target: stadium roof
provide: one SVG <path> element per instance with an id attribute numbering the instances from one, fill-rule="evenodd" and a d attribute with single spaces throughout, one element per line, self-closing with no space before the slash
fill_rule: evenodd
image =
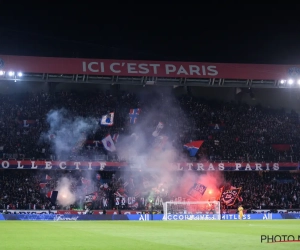
<path id="1" fill-rule="evenodd" d="M 222 87 L 240 87 L 273 88 L 300 87 L 300 65 L 277 65 L 255 64 L 235 64 L 213 63 L 191 62 L 142 61 L 122 60 L 68 58 L 35 57 L 0 55 L 0 81 L 17 81 L 40 82 L 70 82 L 74 83 L 117 84 L 145 85 L 182 86 L 199 86 Z"/>

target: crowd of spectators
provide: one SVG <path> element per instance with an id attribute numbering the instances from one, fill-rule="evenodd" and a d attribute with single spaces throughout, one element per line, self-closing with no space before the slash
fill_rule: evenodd
<path id="1" fill-rule="evenodd" d="M 265 172 L 253 173 L 245 172 L 243 173 L 227 172 L 225 176 L 227 181 L 231 182 L 234 187 L 242 187 L 241 191 L 242 203 L 244 207 L 251 210 L 252 209 L 260 210 L 261 209 L 291 209 L 300 208 L 300 177 L 299 173 L 281 172 Z M 237 206 L 237 202 L 235 206 Z"/>
<path id="2" fill-rule="evenodd" d="M 174 173 L 174 177 L 172 183 L 160 183 L 160 176 L 146 172 L 132 171 L 134 172 L 112 172 L 108 171 L 99 173 L 88 176 L 86 172 L 76 171 L 47 171 L 21 170 L 2 170 L 0 173 L 0 209 L 17 210 L 24 209 L 28 210 L 69 209 L 85 209 L 87 204 L 93 210 L 116 209 L 132 209 L 145 210 L 149 208 L 149 201 L 151 198 L 156 209 L 162 209 L 162 202 L 173 200 L 183 201 L 191 198 L 185 193 L 177 187 L 182 186 L 182 172 Z M 224 182 L 220 183 L 220 187 L 229 184 L 235 187 L 241 188 L 240 196 L 242 200 L 241 202 L 246 210 L 283 209 L 300 209 L 300 173 L 280 172 L 281 173 L 268 172 L 224 172 Z M 58 202 L 53 205 L 47 197 L 47 194 L 53 190 L 59 190 Z M 235 208 L 241 203 L 237 201 L 233 206 L 228 207 L 224 204 L 221 205 L 225 209 Z M 62 177 L 67 178 L 69 183 L 61 186 Z M 69 197 L 63 197 L 68 195 L 67 189 L 74 195 L 75 201 Z M 219 197 L 212 197 L 213 200 Z M 45 179 L 47 174 L 48 180 Z"/>
<path id="3" fill-rule="evenodd" d="M 178 152 L 178 156 L 182 157 L 184 144 L 194 140 L 201 140 L 205 141 L 194 160 L 231 161 L 297 162 L 300 158 L 300 150 L 299 139 L 300 133 L 299 118 L 296 112 L 286 112 L 282 110 L 274 110 L 257 106 L 253 107 L 235 102 L 227 103 L 215 101 L 209 101 L 186 95 L 178 97 L 157 93 L 153 93 L 146 96 L 138 96 L 133 94 L 122 92 L 113 95 L 108 92 L 79 93 L 69 92 L 12 94 L 0 95 L 0 158 L 7 159 L 56 159 L 55 152 L 51 146 L 51 138 L 41 137 L 49 132 L 49 125 L 47 121 L 47 115 L 50 110 L 67 110 L 72 117 L 92 117 L 100 121 L 101 116 L 109 112 L 115 112 L 113 127 L 101 126 L 86 135 L 87 142 L 95 140 L 101 141 L 108 133 L 113 134 L 118 133 L 120 137 L 133 134 L 135 126 L 130 124 L 129 109 L 138 108 L 142 110 L 136 123 L 144 123 L 143 131 L 147 136 L 152 134 L 159 121 L 164 123 L 163 133 L 168 136 L 169 141 Z M 111 160 L 118 160 L 118 155 L 113 155 L 114 158 L 108 158 L 107 153 L 102 146 L 98 147 L 86 143 L 76 154 L 77 157 L 85 157 L 95 159 L 95 157 Z M 74 152 L 70 151 L 68 157 L 74 157 Z M 274 145 L 284 145 L 275 149 Z M 142 122 L 147 120 L 147 124 Z"/>
<path id="4" fill-rule="evenodd" d="M 177 152 L 178 160 L 189 157 L 183 148 L 184 144 L 197 140 L 205 140 L 196 157 L 188 159 L 200 161 L 277 162 L 298 162 L 300 158 L 300 135 L 299 116 L 295 111 L 290 112 L 232 102 L 228 103 L 200 99 L 189 95 L 173 96 L 157 92 L 146 95 L 136 95 L 125 92 L 114 93 L 106 92 L 52 92 L 13 94 L 0 95 L 0 159 L 60 159 L 53 147 L 53 141 L 56 137 L 55 132 L 49 134 L 50 125 L 47 120 L 47 114 L 54 110 L 66 110 L 69 117 L 92 118 L 99 123 L 101 116 L 110 112 L 115 112 L 113 127 L 99 125 L 91 131 L 83 131 L 85 141 L 78 150 L 71 150 L 65 154 L 64 159 L 80 159 L 116 161 L 125 160 L 124 155 L 120 156 L 118 143 L 116 140 L 117 152 L 113 154 L 108 153 L 101 144 L 93 145 L 91 141 L 100 141 L 108 134 L 118 134 L 121 139 L 135 135 L 134 140 L 139 146 L 139 152 L 148 152 L 153 145 L 152 134 L 160 121 L 164 126 L 160 133 L 168 138 L 168 145 Z M 176 198 L 176 192 L 171 194 L 167 188 L 161 194 L 161 183 L 144 176 L 123 178 L 119 172 L 102 172 L 100 180 L 93 178 L 89 188 L 84 180 L 83 172 L 55 171 L 48 173 L 53 178 L 43 187 L 45 172 L 8 170 L 0 170 L 0 207 L 4 209 L 51 209 L 53 205 L 46 196 L 47 192 L 56 189 L 59 177 L 66 176 L 73 180 L 71 189 L 77 196 L 77 201 L 70 207 L 81 208 L 85 205 L 85 195 L 89 193 L 93 194 L 93 209 L 102 209 L 122 208 L 131 209 L 143 209 L 147 204 L 147 197 L 162 196 L 158 202 L 159 206 L 163 200 Z M 300 191 L 299 174 L 262 172 L 248 173 L 225 172 L 225 177 L 233 186 L 241 187 L 244 206 L 249 209 L 280 208 L 299 208 Z M 130 124 L 129 109 L 142 109 L 135 124 Z M 124 196 L 136 197 L 131 204 L 121 201 Z M 146 143 L 138 143 L 138 138 L 146 138 Z M 129 148 L 131 144 L 123 141 L 121 145 Z"/>

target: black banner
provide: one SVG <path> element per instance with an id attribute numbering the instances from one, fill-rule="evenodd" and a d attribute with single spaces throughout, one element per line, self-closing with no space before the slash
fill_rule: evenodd
<path id="1" fill-rule="evenodd" d="M 241 190 L 241 188 L 236 188 L 234 189 L 226 190 L 222 192 L 220 201 L 227 206 L 231 206 L 234 205 L 235 202 L 238 197 Z"/>

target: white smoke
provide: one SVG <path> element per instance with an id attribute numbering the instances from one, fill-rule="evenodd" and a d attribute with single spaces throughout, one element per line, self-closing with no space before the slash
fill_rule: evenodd
<path id="1" fill-rule="evenodd" d="M 59 178 L 56 189 L 58 191 L 58 195 L 57 200 L 58 204 L 64 207 L 66 207 L 72 205 L 76 200 L 76 194 L 71 191 L 73 180 L 65 177 L 64 177 L 60 179 Z"/>
<path id="2" fill-rule="evenodd" d="M 202 197 L 208 199 L 212 198 L 217 200 L 218 194 L 218 187 L 222 180 L 222 175 L 217 173 L 213 175 L 207 174 L 200 175 L 196 172 L 182 173 L 180 178 L 174 163 L 188 161 L 192 160 L 182 155 L 183 149 L 182 143 L 186 143 L 192 140 L 198 140 L 201 138 L 186 138 L 188 141 L 180 141 L 179 137 L 185 138 L 185 132 L 193 130 L 194 118 L 188 116 L 177 101 L 175 101 L 172 93 L 165 93 L 161 100 L 162 94 L 158 92 L 159 100 L 152 98 L 147 100 L 141 111 L 136 124 L 132 125 L 132 129 L 129 134 L 118 141 L 118 152 L 120 155 L 129 156 L 129 165 L 134 170 L 139 169 L 147 179 L 149 196 L 148 201 L 155 193 L 163 196 L 163 191 L 170 190 L 177 190 L 175 195 L 183 197 L 187 196 L 188 191 L 195 182 L 201 183 L 207 187 L 207 195 Z M 124 178 L 129 179 L 126 172 Z M 160 148 L 160 143 L 164 144 Z M 167 140 L 165 144 L 165 137 Z"/>
<path id="3" fill-rule="evenodd" d="M 57 158 L 61 159 L 69 155 L 69 154 L 77 144 L 80 148 L 80 144 L 86 140 L 86 135 L 91 132 L 96 131 L 99 126 L 96 119 L 92 118 L 85 118 L 77 116 L 75 118 L 64 109 L 59 110 L 51 110 L 47 115 L 47 121 L 49 125 L 49 129 L 47 133 L 42 135 L 42 139 L 47 139 L 51 141 L 52 150 L 53 150 Z"/>
<path id="4" fill-rule="evenodd" d="M 152 180 L 156 180 L 151 185 L 150 189 L 162 183 L 169 185 L 173 182 L 174 167 L 174 163 L 178 161 L 182 152 L 174 147 L 173 146 L 174 138 L 181 133 L 179 123 L 185 119 L 185 115 L 174 101 L 173 96 L 167 93 L 161 100 L 155 100 L 151 99 L 142 109 L 135 125 L 131 125 L 131 132 L 126 136 L 120 137 L 117 145 L 118 151 L 118 155 L 125 160 L 129 162 L 129 166 L 134 170 L 139 169 L 153 176 Z M 157 96 L 162 96 L 159 92 Z"/>

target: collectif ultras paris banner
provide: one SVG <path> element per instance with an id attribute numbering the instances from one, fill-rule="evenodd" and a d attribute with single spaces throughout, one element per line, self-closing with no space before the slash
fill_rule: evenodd
<path id="1" fill-rule="evenodd" d="M 85 170 L 108 171 L 114 171 L 123 168 L 136 169 L 147 168 L 156 167 L 154 166 L 140 166 L 136 164 L 131 165 L 130 163 L 124 162 L 105 162 L 95 161 L 91 162 L 67 161 L 45 161 L 17 160 L 0 160 L 0 169 L 33 169 L 56 170 Z M 168 169 L 176 171 L 282 171 L 299 170 L 299 163 L 252 163 L 237 163 L 233 162 L 223 163 L 199 162 L 194 162 L 192 163 L 172 163 L 168 164 Z"/>

